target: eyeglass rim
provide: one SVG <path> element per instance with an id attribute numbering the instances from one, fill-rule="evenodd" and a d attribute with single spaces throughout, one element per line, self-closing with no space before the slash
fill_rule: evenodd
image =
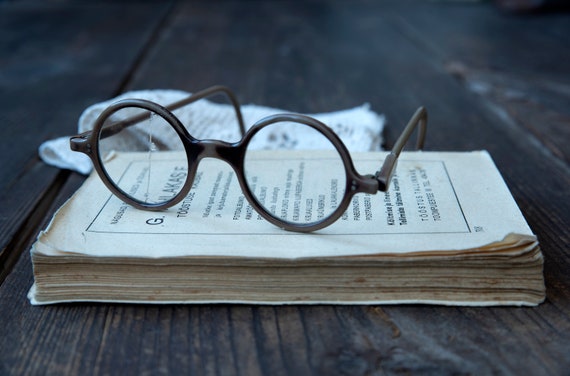
<path id="1" fill-rule="evenodd" d="M 105 185 L 116 196 L 128 204 L 138 209 L 157 211 L 166 209 L 175 205 L 188 194 L 189 190 L 188 184 L 191 162 L 189 158 L 190 150 L 187 143 L 183 141 L 184 139 L 195 140 L 189 133 L 176 116 L 170 111 L 164 107 L 154 102 L 142 99 L 123 99 L 108 106 L 97 118 L 91 133 L 87 141 L 90 151 L 89 155 L 98 174 Z M 180 192 L 167 201 L 159 203 L 146 203 L 136 199 L 132 196 L 122 190 L 109 175 L 104 165 L 99 147 L 99 140 L 102 129 L 106 120 L 113 114 L 120 110 L 129 107 L 138 108 L 152 112 L 161 117 L 173 128 L 181 140 L 186 152 L 189 171 L 185 182 Z"/>
<path id="2" fill-rule="evenodd" d="M 360 175 L 356 170 L 349 152 L 345 145 L 340 138 L 330 127 L 314 118 L 305 115 L 288 113 L 267 116 L 254 124 L 246 133 L 240 142 L 243 146 L 243 154 L 240 158 L 239 175 L 241 175 L 240 184 L 248 202 L 269 222 L 283 229 L 298 232 L 312 232 L 326 227 L 337 221 L 348 208 L 354 195 L 358 193 L 369 193 L 377 191 L 378 184 L 376 180 Z M 247 147 L 255 135 L 264 128 L 279 122 L 294 122 L 308 126 L 319 132 L 331 142 L 342 161 L 345 179 L 345 187 L 343 197 L 336 209 L 320 220 L 307 223 L 298 223 L 284 220 L 274 215 L 263 206 L 252 192 L 245 177 L 245 155 L 249 149 Z"/>
<path id="3" fill-rule="evenodd" d="M 361 192 L 370 192 L 376 182 L 359 174 L 355 169 L 349 151 L 335 132 L 323 123 L 311 117 L 299 114 L 278 114 L 265 117 L 254 124 L 238 142 L 227 145 L 233 149 L 233 155 L 215 156 L 229 163 L 235 172 L 244 195 L 253 208 L 265 219 L 278 227 L 288 230 L 300 232 L 309 232 L 324 228 L 337 221 L 347 209 L 354 195 Z M 164 107 L 151 101 L 140 99 L 124 99 L 111 105 L 103 111 L 97 119 L 91 134 L 89 142 L 92 152 L 91 156 L 96 170 L 107 188 L 120 199 L 138 209 L 158 211 L 174 206 L 187 196 L 193 183 L 200 161 L 204 156 L 200 155 L 204 149 L 196 146 L 203 146 L 210 140 L 198 140 L 192 136 L 173 113 Z M 278 122 L 294 122 L 309 126 L 316 130 L 329 140 L 342 160 L 345 177 L 345 187 L 343 197 L 336 209 L 323 219 L 307 223 L 298 223 L 284 220 L 272 214 L 259 202 L 251 190 L 247 182 L 244 165 L 245 157 L 249 145 L 255 134 L 264 128 Z M 188 168 L 186 179 L 180 191 L 167 201 L 158 203 L 148 203 L 138 200 L 121 189 L 105 168 L 100 151 L 99 139 L 105 122 L 110 115 L 124 108 L 130 107 L 138 108 L 152 112 L 161 117 L 174 129 L 184 146 L 187 158 Z"/>

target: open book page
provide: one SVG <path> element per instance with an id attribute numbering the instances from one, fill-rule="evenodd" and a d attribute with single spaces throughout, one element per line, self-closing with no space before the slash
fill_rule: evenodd
<path id="1" fill-rule="evenodd" d="M 425 252 L 468 253 L 472 248 L 491 251 L 520 242 L 532 244 L 536 241 L 487 151 L 462 153 L 457 152 L 402 152 L 389 192 L 372 195 L 357 194 L 343 217 L 327 228 L 307 234 L 284 231 L 261 218 L 251 207 L 243 195 L 233 170 L 225 162 L 209 159 L 201 161 L 192 189 L 184 200 L 168 210 L 156 212 L 135 209 L 113 196 L 96 175 L 90 176 L 81 189 L 58 211 L 49 227 L 40 237 L 42 253 L 67 252 L 94 256 L 151 258 L 193 256 L 229 256 L 267 258 L 291 258 L 372 255 L 405 255 Z M 261 164 L 275 174 L 272 186 L 264 187 L 266 206 L 278 211 L 285 211 L 291 216 L 319 216 L 319 202 L 305 207 L 295 202 L 295 190 L 303 187 L 302 159 L 317 165 L 326 163 L 327 154 L 315 151 L 281 154 L 275 151 L 259 151 L 256 155 Z M 135 186 L 144 168 L 144 155 L 127 154 L 114 156 L 113 167 Z M 361 174 L 374 173 L 379 169 L 386 153 L 353 154 L 354 164 Z M 160 170 L 173 175 L 185 154 L 164 152 Z M 323 185 L 323 206 L 337 201 L 334 184 Z"/>

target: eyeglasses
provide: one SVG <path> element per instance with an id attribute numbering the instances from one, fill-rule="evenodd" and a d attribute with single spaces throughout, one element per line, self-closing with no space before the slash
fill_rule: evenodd
<path id="1" fill-rule="evenodd" d="M 378 171 L 374 174 L 362 175 L 357 172 L 347 149 L 336 133 L 323 123 L 309 116 L 288 113 L 269 116 L 258 121 L 246 131 L 239 103 L 233 93 L 224 86 L 213 86 L 165 107 L 143 99 L 127 99 L 116 102 L 104 110 L 97 119 L 92 130 L 69 138 L 71 149 L 88 155 L 104 184 L 121 200 L 139 209 L 150 210 L 163 210 L 178 204 L 187 197 L 195 181 L 199 162 L 205 158 L 221 159 L 231 166 L 247 201 L 263 218 L 275 225 L 289 231 L 308 232 L 318 230 L 330 225 L 340 218 L 350 205 L 353 196 L 358 193 L 374 194 L 380 191 L 387 191 L 400 154 L 414 130 L 418 127 L 417 150 L 423 147 L 427 124 L 427 112 L 422 106 L 415 112 Z M 242 138 L 234 143 L 217 140 L 199 140 L 192 136 L 172 112 L 213 94 L 224 94 L 232 104 Z M 116 152 L 137 152 L 146 167 L 142 169 L 136 185 L 122 182 L 122 172 L 109 167 Z M 316 152 L 272 151 L 273 158 L 260 158 L 255 146 L 269 143 L 305 150 L 314 144 L 327 151 L 314 158 Z M 186 152 L 186 159 L 165 167 L 161 155 L 168 144 Z M 123 132 L 129 132 L 137 137 L 125 143 Z M 295 142 L 291 142 L 291 134 L 297 135 Z"/>

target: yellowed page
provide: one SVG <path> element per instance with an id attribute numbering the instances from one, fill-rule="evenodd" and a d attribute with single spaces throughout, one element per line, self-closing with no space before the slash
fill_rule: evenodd
<path id="1" fill-rule="evenodd" d="M 395 254 L 437 251 L 460 252 L 503 241 L 510 234 L 509 241 L 536 241 L 487 152 L 403 152 L 389 194 L 356 195 L 344 217 L 328 228 L 309 234 L 304 234 L 285 231 L 260 218 L 244 198 L 232 169 L 223 162 L 210 159 L 201 161 L 194 187 L 184 201 L 166 211 L 154 212 L 138 210 L 124 203 L 110 193 L 97 176 L 91 176 L 80 190 L 58 211 L 49 227 L 39 238 L 45 253 L 60 251 L 96 256 L 120 257 L 239 256 L 247 257 L 292 258 Z M 298 173 L 298 158 L 302 157 L 325 163 L 328 155 L 324 152 L 270 152 L 257 152 L 256 157 L 275 174 L 275 181 L 282 184 L 282 193 L 286 188 L 283 166 L 290 158 L 293 172 L 288 182 L 295 186 Z M 379 169 L 385 153 L 363 153 L 353 155 L 355 165 L 361 174 L 373 173 Z M 113 167 L 127 178 L 132 177 L 134 185 L 141 164 L 133 160 L 142 156 L 115 156 Z M 163 153 L 163 171 L 172 171 L 185 155 L 177 153 Z M 307 209 L 297 207 L 297 215 L 316 215 Z M 281 206 L 286 198 L 275 197 L 275 202 Z M 288 210 L 296 210 L 291 195 Z M 324 195 L 331 191 L 331 186 L 323 186 Z M 268 201 L 274 190 L 268 188 Z"/>

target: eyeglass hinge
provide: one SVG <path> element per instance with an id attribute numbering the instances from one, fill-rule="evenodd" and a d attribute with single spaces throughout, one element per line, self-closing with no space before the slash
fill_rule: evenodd
<path id="1" fill-rule="evenodd" d="M 397 165 L 397 155 L 390 153 L 386 158 L 383 165 L 381 169 L 375 173 L 374 177 L 378 182 L 379 185 L 378 190 L 381 191 L 387 191 L 389 188 L 390 182 Z"/>
<path id="2" fill-rule="evenodd" d="M 88 136 L 87 134 L 84 134 L 76 136 L 70 138 L 70 149 L 74 151 L 81 152 L 87 154 L 91 154 L 92 150 L 91 149 L 91 145 L 88 141 Z"/>

